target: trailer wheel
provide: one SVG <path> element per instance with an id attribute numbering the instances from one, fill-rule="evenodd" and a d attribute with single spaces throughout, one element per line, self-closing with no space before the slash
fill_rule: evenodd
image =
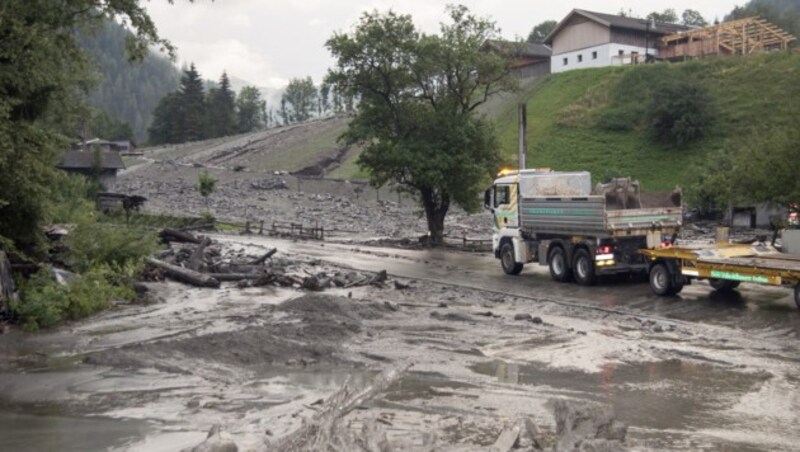
<path id="1" fill-rule="evenodd" d="M 711 278 L 713 279 L 709 279 L 709 283 L 712 288 L 719 292 L 728 292 L 733 290 L 740 285 L 740 281 L 735 281 L 719 279 Z"/>
<path id="2" fill-rule="evenodd" d="M 551 278 L 555 281 L 560 282 L 568 282 L 571 277 L 571 270 L 568 265 L 568 261 L 564 249 L 559 246 L 555 246 L 550 252 L 548 259 Z"/>
<path id="3" fill-rule="evenodd" d="M 794 299 L 797 307 L 800 309 L 800 283 L 799 283 L 795 286 L 794 293 Z"/>
<path id="4" fill-rule="evenodd" d="M 511 275 L 517 275 L 523 270 L 523 264 L 515 262 L 515 256 L 513 244 L 507 241 L 501 246 L 500 255 L 501 265 L 505 273 Z"/>
<path id="5" fill-rule="evenodd" d="M 681 284 L 679 288 L 676 288 L 673 282 L 673 278 L 670 270 L 667 264 L 663 262 L 659 262 L 652 266 L 650 270 L 649 280 L 651 289 L 656 295 L 663 296 L 673 295 L 680 291 L 683 287 Z"/>
<path id="6" fill-rule="evenodd" d="M 595 266 L 590 253 L 586 249 L 580 248 L 575 254 L 574 262 L 573 266 L 574 270 L 574 278 L 577 283 L 581 285 L 588 286 L 594 285 L 596 282 L 596 277 Z"/>

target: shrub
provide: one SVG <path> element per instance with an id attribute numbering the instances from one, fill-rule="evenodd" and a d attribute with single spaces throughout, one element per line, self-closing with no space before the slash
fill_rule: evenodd
<path id="1" fill-rule="evenodd" d="M 663 83 L 656 87 L 651 96 L 647 114 L 652 134 L 657 141 L 683 146 L 703 136 L 713 120 L 711 95 L 706 88 L 690 79 L 683 79 Z"/>
<path id="2" fill-rule="evenodd" d="M 68 285 L 59 284 L 52 278 L 52 269 L 48 267 L 43 268 L 30 279 L 20 283 L 20 300 L 12 303 L 11 308 L 16 320 L 28 330 L 35 330 L 52 326 L 64 320 L 74 320 L 82 318 L 109 307 L 114 299 L 132 299 L 135 293 L 129 287 L 114 285 L 111 280 L 118 275 L 107 267 L 102 266 L 93 269 L 80 276 Z"/>
<path id="3" fill-rule="evenodd" d="M 158 248 L 157 238 L 154 233 L 130 228 L 98 223 L 88 223 L 80 225 L 67 236 L 66 241 L 67 250 L 63 258 L 70 268 L 80 273 L 94 267 L 103 266 L 114 269 L 137 268 L 141 265 L 145 257 L 155 252 Z"/>

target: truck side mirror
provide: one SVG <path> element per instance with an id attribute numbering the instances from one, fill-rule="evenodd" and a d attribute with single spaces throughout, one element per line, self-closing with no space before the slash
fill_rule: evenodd
<path id="1" fill-rule="evenodd" d="M 490 188 L 484 191 L 484 208 L 487 209 L 491 210 L 492 208 L 492 188 Z"/>

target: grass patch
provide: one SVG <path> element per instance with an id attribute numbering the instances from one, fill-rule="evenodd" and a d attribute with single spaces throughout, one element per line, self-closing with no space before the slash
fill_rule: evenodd
<path id="1" fill-rule="evenodd" d="M 689 186 L 711 155 L 765 127 L 790 128 L 797 126 L 798 104 L 800 100 L 800 53 L 777 52 L 743 57 L 712 58 L 683 63 L 576 70 L 549 76 L 513 98 L 505 98 L 506 108 L 496 104 L 492 109 L 505 163 L 515 167 L 517 148 L 517 102 L 526 100 L 528 111 L 528 167 L 548 167 L 558 170 L 589 170 L 596 182 L 610 175 L 626 175 L 639 179 L 645 191 L 667 191 L 678 185 Z M 654 140 L 642 119 L 649 100 L 660 93 L 652 91 L 654 80 L 688 78 L 707 90 L 713 103 L 715 119 L 702 138 L 685 145 L 659 143 Z"/>

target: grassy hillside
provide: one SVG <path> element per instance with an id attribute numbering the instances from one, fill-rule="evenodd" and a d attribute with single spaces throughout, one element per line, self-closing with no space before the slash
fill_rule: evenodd
<path id="1" fill-rule="evenodd" d="M 710 154 L 749 135 L 754 129 L 779 127 L 798 127 L 800 117 L 800 53 L 775 53 L 745 57 L 708 59 L 684 63 L 580 70 L 549 76 L 526 92 L 521 93 L 517 101 L 526 99 L 528 107 L 528 167 L 549 167 L 560 170 L 590 170 L 598 180 L 609 176 L 629 175 L 639 179 L 647 191 L 669 190 L 677 184 L 687 185 L 699 171 L 703 171 Z M 652 96 L 658 100 L 659 91 L 653 89 L 654 81 L 674 78 L 695 80 L 711 93 L 715 120 L 704 138 L 683 147 L 655 143 L 641 118 Z M 509 98 L 510 108 L 494 110 L 503 154 L 510 166 L 515 166 L 517 139 L 516 109 Z M 630 130 L 610 130 L 607 124 L 609 117 L 630 121 Z"/>
<path id="2" fill-rule="evenodd" d="M 683 63 L 577 70 L 523 82 L 517 92 L 495 97 L 481 108 L 481 112 L 494 119 L 506 165 L 516 168 L 517 128 L 517 103 L 528 101 L 528 167 L 548 167 L 558 170 L 589 170 L 597 181 L 613 176 L 631 176 L 640 180 L 645 191 L 667 191 L 678 185 L 687 187 L 699 173 L 707 170 L 709 158 L 725 147 L 741 141 L 755 130 L 800 126 L 800 53 L 783 52 L 745 57 L 713 58 Z M 660 101 L 657 86 L 661 81 L 688 80 L 705 88 L 710 95 L 714 120 L 703 138 L 684 146 L 659 144 L 651 137 L 645 117 L 651 100 Z M 328 177 L 364 179 L 366 175 L 354 164 L 358 152 L 354 152 Z M 324 139 L 332 142 L 336 134 L 331 129 Z"/>

